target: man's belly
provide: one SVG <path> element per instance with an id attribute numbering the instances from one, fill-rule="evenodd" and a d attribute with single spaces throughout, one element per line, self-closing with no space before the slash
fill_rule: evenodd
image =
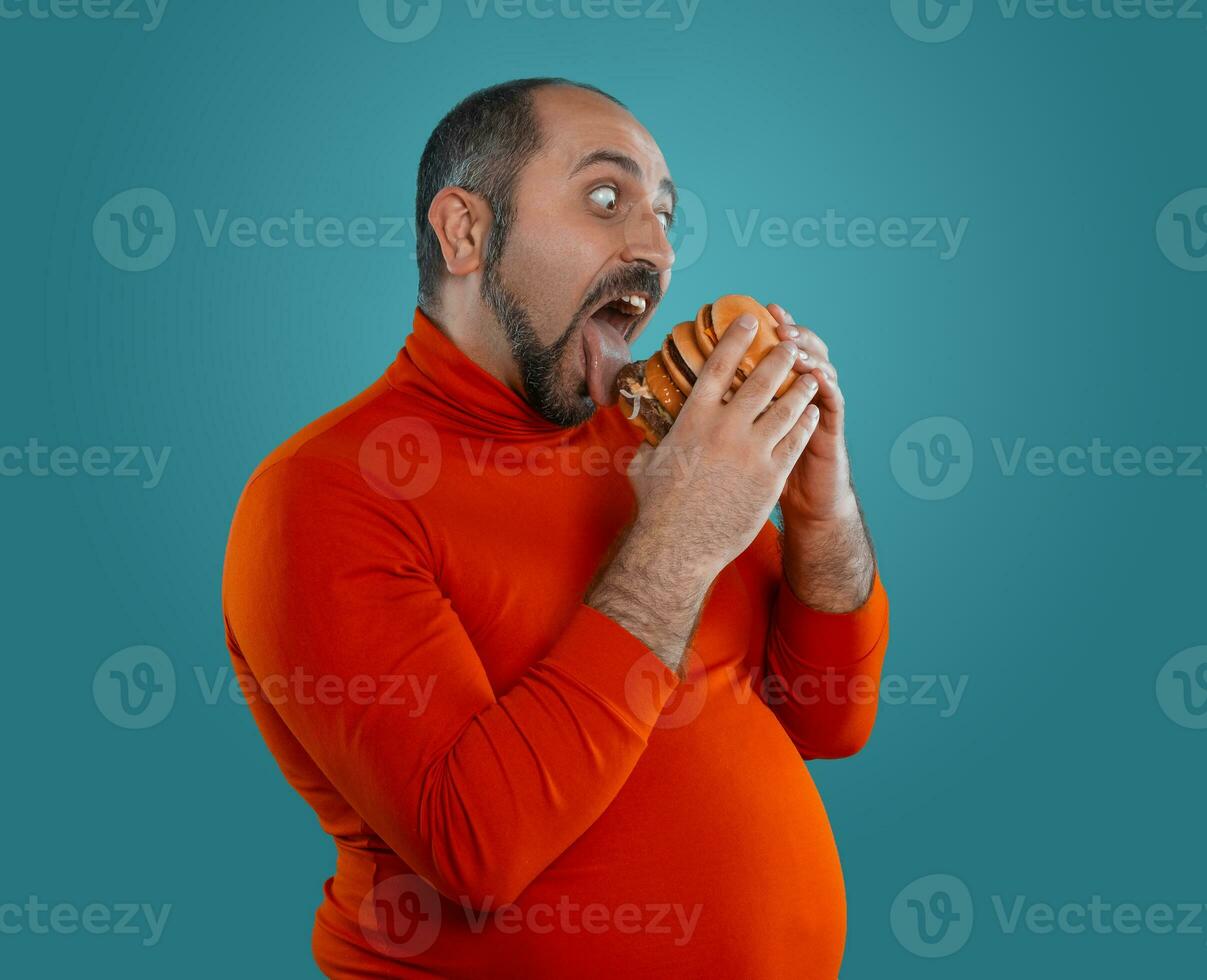
<path id="1" fill-rule="evenodd" d="M 752 693 L 734 687 L 725 671 L 711 674 L 705 698 L 672 701 L 625 786 L 602 816 L 524 890 L 512 907 L 485 907 L 469 912 L 447 900 L 440 901 L 439 928 L 422 952 L 413 940 L 396 948 L 398 977 L 421 964 L 443 976 L 588 977 L 651 977 L 836 978 L 845 938 L 845 899 L 838 855 L 823 805 L 804 764 L 770 710 Z M 389 868 L 378 858 L 374 874 L 379 882 L 406 868 Z"/>
<path id="2" fill-rule="evenodd" d="M 723 690 L 714 678 L 699 716 L 679 727 L 656 729 L 638 766 L 606 813 L 522 894 L 517 904 L 554 903 L 564 894 L 612 909 L 628 904 L 652 909 L 633 916 L 638 928 L 622 937 L 615 922 L 598 935 L 577 935 L 576 952 L 588 953 L 589 968 L 613 977 L 624 963 L 627 975 L 695 976 L 790 977 L 837 976 L 845 932 L 845 901 L 841 871 L 832 832 L 820 798 L 804 764 L 770 710 L 753 695 L 742 705 L 725 680 Z M 533 942 L 526 950 L 541 963 L 540 942 Z M 661 905 L 670 910 L 656 925 L 652 919 Z M 623 956 L 625 946 L 641 951 L 637 958 Z"/>

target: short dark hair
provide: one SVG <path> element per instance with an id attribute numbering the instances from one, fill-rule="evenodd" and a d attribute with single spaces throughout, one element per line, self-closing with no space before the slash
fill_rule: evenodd
<path id="1" fill-rule="evenodd" d="M 478 90 L 462 100 L 441 119 L 427 140 L 418 168 L 416 198 L 416 251 L 419 275 L 418 306 L 433 312 L 438 307 L 438 291 L 446 272 L 438 238 L 426 218 L 434 196 L 446 186 L 456 186 L 483 196 L 492 209 L 493 226 L 486 245 L 486 265 L 490 265 L 501 253 L 513 214 L 513 191 L 518 174 L 545 142 L 535 114 L 533 93 L 536 89 L 557 84 L 592 91 L 627 109 L 622 102 L 594 86 L 557 77 L 535 77 L 508 81 Z"/>

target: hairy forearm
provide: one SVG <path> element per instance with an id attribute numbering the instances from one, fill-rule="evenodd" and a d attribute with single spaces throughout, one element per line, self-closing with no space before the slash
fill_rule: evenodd
<path id="1" fill-rule="evenodd" d="M 686 649 L 697 626 L 700 612 L 715 575 L 691 567 L 691 563 L 680 560 L 673 541 L 663 541 L 660 530 L 637 521 L 623 536 L 610 561 L 600 572 L 584 598 L 585 603 L 608 616 L 643 642 L 682 681 L 686 672 Z"/>
<path id="2" fill-rule="evenodd" d="M 859 608 L 869 597 L 874 576 L 875 556 L 858 499 L 853 496 L 849 515 L 832 521 L 812 521 L 795 519 L 788 510 L 784 510 L 784 529 L 781 539 L 784 574 L 792 591 L 802 602 L 819 611 L 843 613 Z"/>

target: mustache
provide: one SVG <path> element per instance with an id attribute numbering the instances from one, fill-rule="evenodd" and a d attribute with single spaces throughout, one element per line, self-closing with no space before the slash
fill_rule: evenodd
<path id="1" fill-rule="evenodd" d="M 659 275 L 652 270 L 643 266 L 629 266 L 609 275 L 593 289 L 580 309 L 580 315 L 586 315 L 595 311 L 606 299 L 614 297 L 619 294 L 642 293 L 649 297 L 648 304 L 651 309 L 658 304 L 662 297 L 662 289 Z"/>

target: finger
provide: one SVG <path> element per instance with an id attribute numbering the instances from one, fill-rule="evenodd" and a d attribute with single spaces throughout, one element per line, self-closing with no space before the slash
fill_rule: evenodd
<path id="1" fill-rule="evenodd" d="M 798 352 L 793 342 L 782 342 L 763 356 L 754 369 L 738 389 L 730 404 L 731 410 L 741 410 L 752 420 L 767 408 L 775 392 L 792 371 Z"/>
<path id="2" fill-rule="evenodd" d="M 829 348 L 822 338 L 814 331 L 805 326 L 797 324 L 789 324 L 785 329 L 799 331 L 794 337 L 802 347 L 810 352 L 811 356 L 815 356 L 821 359 L 829 359 Z"/>
<path id="3" fill-rule="evenodd" d="M 798 359 L 797 366 L 798 372 L 803 373 L 815 369 L 822 370 L 837 378 L 837 369 L 820 351 L 815 348 L 811 350 L 803 343 L 801 337 L 791 338 L 783 333 L 784 328 L 777 328 L 781 340 L 792 339 L 801 351 L 802 356 Z"/>
<path id="4" fill-rule="evenodd" d="M 777 322 L 776 332 L 781 340 L 799 340 L 801 336 L 801 331 L 795 324 L 794 320 L 789 312 L 778 304 L 771 303 L 766 306 Z M 796 368 L 799 372 L 807 369 L 807 361 L 810 356 L 807 345 L 802 343 L 801 346 L 806 356 L 798 360 Z"/>
<path id="5" fill-rule="evenodd" d="M 781 340 L 795 340 L 805 353 L 795 368 L 802 373 L 815 366 L 831 369 L 837 375 L 828 359 L 828 347 L 816 333 L 808 328 L 798 325 L 787 311 L 781 305 L 772 303 L 767 308 L 777 320 L 777 334 Z"/>
<path id="6" fill-rule="evenodd" d="M 790 313 L 778 303 L 769 303 L 766 307 L 772 314 L 780 324 L 793 325 L 795 322 Z"/>
<path id="7" fill-rule="evenodd" d="M 743 314 L 725 331 L 699 371 L 697 381 L 687 399 L 683 411 L 688 411 L 695 399 L 697 405 L 703 403 L 717 403 L 729 389 L 741 360 L 756 333 L 757 319 L 749 314 Z"/>
<path id="8" fill-rule="evenodd" d="M 786 328 L 793 328 L 799 331 L 799 336 L 803 343 L 810 348 L 814 348 L 824 356 L 828 356 L 828 347 L 815 332 L 806 327 L 796 323 L 791 314 L 779 304 L 772 303 L 767 305 L 767 309 L 776 319 L 780 325 Z"/>
<path id="9" fill-rule="evenodd" d="M 764 433 L 771 443 L 777 443 L 788 433 L 808 404 L 812 402 L 818 390 L 818 382 L 811 374 L 796 378 L 785 394 L 776 399 L 755 422 L 755 427 Z"/>
<path id="10" fill-rule="evenodd" d="M 817 406 L 810 404 L 804 410 L 785 436 L 778 442 L 772 452 L 772 457 L 786 469 L 791 469 L 800 457 L 817 427 L 819 416 Z"/>
<path id="11" fill-rule="evenodd" d="M 823 372 L 815 370 L 808 375 L 818 382 L 819 390 L 814 402 L 818 405 L 822 412 L 821 425 L 827 431 L 831 431 L 836 426 L 841 427 L 845 404 L 845 397 L 837 380 Z"/>

